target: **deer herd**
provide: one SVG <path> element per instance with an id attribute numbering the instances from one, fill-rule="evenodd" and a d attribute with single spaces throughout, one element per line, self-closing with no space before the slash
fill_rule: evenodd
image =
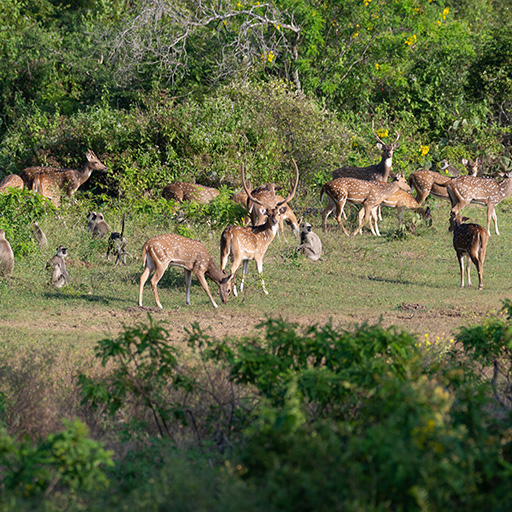
<path id="1" fill-rule="evenodd" d="M 397 208 L 400 217 L 402 209 L 414 210 L 426 219 L 431 218 L 429 207 L 423 208 L 422 204 L 428 196 L 449 200 L 451 204 L 449 231 L 453 233 L 453 244 L 459 263 L 462 289 L 466 273 L 468 286 L 471 286 L 470 273 L 471 261 L 476 265 L 479 279 L 479 289 L 483 289 L 482 272 L 492 219 L 497 236 L 499 235 L 495 207 L 512 193 L 512 173 L 501 174 L 502 180 L 477 176 L 479 161 L 461 160 L 468 173 L 463 175 L 444 161 L 441 167 L 445 174 L 429 170 L 421 170 L 411 173 L 407 181 L 401 173 L 393 174 L 392 169 L 393 152 L 397 149 L 400 133 L 391 144 L 386 144 L 372 129 L 382 156 L 379 163 L 366 167 L 342 167 L 331 172 L 333 179 L 321 187 L 320 200 L 327 198 L 328 204 L 321 214 L 323 231 L 327 231 L 327 219 L 332 212 L 344 235 L 351 235 L 343 223 L 346 204 L 361 205 L 355 235 L 360 233 L 367 224 L 374 236 L 380 236 L 378 221 L 382 219 L 380 211 L 382 206 Z M 186 305 L 190 304 L 191 275 L 195 275 L 214 307 L 218 307 L 210 291 L 206 277 L 217 285 L 221 301 L 226 304 L 231 294 L 238 296 L 236 275 L 241 265 L 243 272 L 238 291 L 243 292 L 249 261 L 254 260 L 259 275 L 262 291 L 268 294 L 262 274 L 264 256 L 276 235 L 283 232 L 284 222 L 290 224 L 295 235 L 301 235 L 297 251 L 313 261 L 321 260 L 322 243 L 309 222 L 298 221 L 289 204 L 295 195 L 299 181 L 299 170 L 293 158 L 294 177 L 287 197 L 276 194 L 281 189 L 271 182 L 256 188 L 247 183 L 243 163 L 241 167 L 242 190 L 232 198 L 247 207 L 248 214 L 245 224 L 228 226 L 223 230 L 220 241 L 220 268 L 202 243 L 176 234 L 165 234 L 148 239 L 142 250 L 143 271 L 139 284 L 138 304 L 142 308 L 143 286 L 153 272 L 150 282 L 157 308 L 163 309 L 156 286 L 169 266 L 183 267 L 185 273 Z M 8 188 L 27 188 L 47 197 L 58 209 L 62 195 L 73 196 L 80 186 L 88 180 L 94 170 L 107 169 L 90 149 L 86 154 L 87 161 L 83 168 L 76 170 L 41 167 L 26 168 L 18 175 L 8 175 L 0 183 L 0 193 L 5 193 Z M 220 194 L 218 190 L 194 183 L 175 182 L 163 187 L 162 196 L 168 200 L 208 203 Z M 487 228 L 467 222 L 468 218 L 461 216 L 461 210 L 471 203 L 487 206 Z M 11 274 L 14 263 L 14 255 L 4 232 L 0 230 L 0 273 Z M 89 231 L 95 236 L 103 236 L 111 232 L 101 213 L 91 212 L 87 217 Z M 124 214 L 121 233 L 110 233 L 108 257 L 112 250 L 117 256 L 116 265 L 125 255 Z M 54 272 L 60 271 L 57 287 L 70 282 L 65 267 L 63 249 L 59 247 L 56 255 L 48 264 Z M 228 260 L 232 265 L 227 273 Z"/>

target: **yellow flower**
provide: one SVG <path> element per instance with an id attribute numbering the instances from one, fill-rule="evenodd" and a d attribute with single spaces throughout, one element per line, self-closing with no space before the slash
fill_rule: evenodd
<path id="1" fill-rule="evenodd" d="M 427 155 L 429 151 L 429 147 L 424 145 L 421 145 L 419 151 L 423 157 L 424 156 Z"/>
<path id="2" fill-rule="evenodd" d="M 405 44 L 409 45 L 410 46 L 415 44 L 417 40 L 417 39 L 416 35 L 412 35 L 405 40 Z"/>
<path id="3" fill-rule="evenodd" d="M 377 63 L 376 62 L 375 67 L 378 71 L 379 70 L 381 66 Z"/>
<path id="4" fill-rule="evenodd" d="M 449 13 L 449 8 L 445 8 L 443 11 L 442 16 L 442 18 L 444 21 Z"/>
<path id="5" fill-rule="evenodd" d="M 386 129 L 378 129 L 377 131 L 377 135 L 381 138 L 385 138 L 389 136 L 389 131 Z"/>
<path id="6" fill-rule="evenodd" d="M 275 56 L 272 51 L 270 51 L 267 58 L 268 62 L 272 62 Z"/>
<path id="7" fill-rule="evenodd" d="M 354 32 L 352 36 L 352 38 L 356 38 L 358 36 L 358 32 Z"/>

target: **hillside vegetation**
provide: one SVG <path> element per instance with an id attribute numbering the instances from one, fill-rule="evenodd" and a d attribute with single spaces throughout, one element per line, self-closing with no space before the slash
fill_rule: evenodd
<path id="1" fill-rule="evenodd" d="M 0 0 L 0 179 L 34 165 L 80 169 L 90 148 L 108 168 L 93 174 L 72 199 L 64 198 L 59 209 L 36 193 L 21 189 L 0 195 L 0 226 L 15 251 L 13 274 L 0 279 L 0 510 L 111 510 L 378 511 L 509 510 L 511 501 L 512 311 L 510 279 L 512 228 L 510 199 L 496 207 L 501 235 L 491 234 L 484 269 L 484 290 L 459 289 L 459 271 L 448 228 L 449 202 L 428 198 L 432 221 L 406 211 L 400 224 L 394 210 L 384 209 L 379 236 L 345 237 L 332 218 L 322 233 L 320 190 L 339 166 L 377 164 L 381 156 L 374 133 L 384 142 L 400 141 L 393 157 L 393 171 L 408 175 L 419 169 L 439 169 L 443 158 L 465 175 L 462 159 L 479 159 L 479 174 L 493 176 L 512 170 L 512 5 L 510 1 L 358 0 L 304 0 L 244 1 Z M 201 240 L 218 263 L 220 235 L 227 225 L 240 223 L 245 210 L 230 199 L 240 189 L 242 163 L 253 186 L 274 181 L 286 197 L 296 161 L 300 182 L 291 206 L 323 238 L 322 260 L 312 263 L 296 252 L 297 241 L 289 229 L 271 243 L 262 267 L 269 296 L 263 294 L 252 261 L 244 293 L 215 309 L 193 276 L 190 307 L 186 307 L 183 270 L 170 267 L 158 285 L 164 311 L 158 311 L 148 282 L 141 307 L 137 305 L 142 245 L 152 236 L 169 232 Z M 113 230 L 118 230 L 124 213 L 129 264 L 116 266 L 106 260 L 107 240 L 90 236 L 85 215 L 101 211 Z M 220 195 L 208 205 L 163 200 L 162 187 L 179 179 L 220 189 Z M 61 243 L 68 248 L 69 286 L 51 288 L 46 264 Z M 481 207 L 469 206 L 462 213 L 484 226 L 486 217 Z M 47 233 L 48 246 L 39 247 L 32 232 L 34 221 Z M 353 231 L 357 224 L 357 208 L 347 207 L 346 225 Z M 210 289 L 217 298 L 217 286 L 209 280 Z"/>

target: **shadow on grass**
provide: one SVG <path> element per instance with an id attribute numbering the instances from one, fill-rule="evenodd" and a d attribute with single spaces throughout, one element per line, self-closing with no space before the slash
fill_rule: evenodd
<path id="1" fill-rule="evenodd" d="M 107 305 L 112 302 L 116 302 L 121 303 L 132 302 L 125 298 L 119 297 L 108 296 L 104 296 L 92 294 L 80 294 L 60 292 L 47 292 L 43 293 L 43 297 L 54 300 L 81 300 L 90 303 L 104 304 Z"/>

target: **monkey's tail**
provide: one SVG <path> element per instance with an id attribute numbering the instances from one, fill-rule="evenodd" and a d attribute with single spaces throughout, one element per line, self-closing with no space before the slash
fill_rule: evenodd
<path id="1" fill-rule="evenodd" d="M 121 239 L 122 239 L 124 234 L 125 220 L 125 213 L 123 213 L 121 223 L 122 228 L 121 231 Z"/>

